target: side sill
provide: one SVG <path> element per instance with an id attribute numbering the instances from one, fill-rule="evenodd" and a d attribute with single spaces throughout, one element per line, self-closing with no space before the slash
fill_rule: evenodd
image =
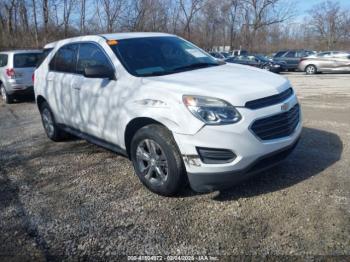
<path id="1" fill-rule="evenodd" d="M 128 157 L 127 151 L 119 146 L 96 137 L 88 134 L 64 124 L 58 124 L 59 127 L 66 132 L 85 140 L 93 144 L 95 144 L 113 152 L 119 154 L 123 156 Z"/>

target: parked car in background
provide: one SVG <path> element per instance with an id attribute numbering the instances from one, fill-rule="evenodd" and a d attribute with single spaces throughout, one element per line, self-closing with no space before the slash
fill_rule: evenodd
<path id="1" fill-rule="evenodd" d="M 307 50 L 299 49 L 301 50 L 285 50 L 277 52 L 273 58 L 274 61 L 277 62 L 284 62 L 287 70 L 296 70 L 298 69 L 298 65 L 300 61 L 301 58 L 314 54 L 316 52 Z"/>
<path id="2" fill-rule="evenodd" d="M 343 54 L 337 53 L 326 55 L 321 53 L 316 56 L 302 58 L 298 66 L 298 69 L 305 72 L 307 74 L 314 74 L 322 72 L 350 72 L 350 53 L 341 53 Z"/>
<path id="3" fill-rule="evenodd" d="M 184 185 L 187 179 L 194 190 L 204 192 L 225 188 L 277 163 L 293 151 L 298 141 L 302 128 L 302 119 L 300 107 L 296 95 L 287 79 L 264 71 L 243 66 L 219 62 L 202 50 L 186 40 L 173 35 L 158 33 L 120 33 L 116 34 L 82 36 L 60 41 L 35 72 L 35 94 L 44 129 L 51 140 L 58 141 L 67 132 L 129 157 L 133 164 L 136 174 L 144 185 L 152 191 L 162 195 L 173 195 Z"/>
<path id="4" fill-rule="evenodd" d="M 248 51 L 247 50 L 243 50 L 239 49 L 237 50 L 233 50 L 232 52 L 232 56 L 242 56 L 240 55 L 244 56 L 242 55 L 246 56 L 248 55 Z"/>
<path id="5" fill-rule="evenodd" d="M 226 59 L 232 56 L 231 53 L 227 52 L 220 52 L 222 56 L 223 55 L 225 58 Z"/>
<path id="6" fill-rule="evenodd" d="M 214 57 L 214 58 L 218 60 L 223 61 L 225 60 L 225 56 L 223 55 L 219 52 L 209 52 L 210 55 Z"/>
<path id="7" fill-rule="evenodd" d="M 229 63 L 234 63 L 238 64 L 247 65 L 263 69 L 276 73 L 280 73 L 281 71 L 285 71 L 285 63 L 281 62 L 276 62 L 272 61 L 262 56 L 247 55 L 249 56 L 238 56 L 227 59 L 225 61 Z"/>
<path id="8" fill-rule="evenodd" d="M 32 80 L 33 73 L 43 51 L 37 50 L 16 50 L 14 51 L 0 52 L 0 82 L 1 96 L 5 103 L 11 103 L 17 95 L 33 95 L 33 78 Z"/>
<path id="9" fill-rule="evenodd" d="M 307 58 L 318 57 L 326 57 L 324 58 L 331 57 L 342 57 L 350 55 L 350 52 L 342 51 L 325 51 L 317 53 L 307 56 Z"/>

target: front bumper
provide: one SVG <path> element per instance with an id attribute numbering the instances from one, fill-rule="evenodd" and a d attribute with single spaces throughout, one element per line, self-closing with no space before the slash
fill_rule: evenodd
<path id="1" fill-rule="evenodd" d="M 282 103 L 275 105 L 255 110 L 244 108 L 237 108 L 242 116 L 242 120 L 236 124 L 219 126 L 205 126 L 194 135 L 188 135 L 175 133 L 173 134 L 184 160 L 185 165 L 191 186 L 195 191 L 207 191 L 214 190 L 222 186 L 231 185 L 246 178 L 255 173 L 269 167 L 275 163 L 260 168 L 256 167 L 261 160 L 282 152 L 286 152 L 295 145 L 300 136 L 302 128 L 302 116 L 300 110 L 300 121 L 292 134 L 281 138 L 269 140 L 260 140 L 250 129 L 252 123 L 258 119 L 263 118 L 281 113 L 281 106 L 287 103 L 291 108 L 298 103 L 296 96 L 294 95 Z M 202 162 L 197 151 L 197 147 L 223 149 L 232 151 L 237 156 L 232 162 L 220 164 L 207 164 Z"/>
<path id="2" fill-rule="evenodd" d="M 192 189 L 197 192 L 209 192 L 217 190 L 221 190 L 229 188 L 234 185 L 256 174 L 272 167 L 276 165 L 287 157 L 293 151 L 297 144 L 299 139 L 291 145 L 269 154 L 258 159 L 250 165 L 244 169 L 240 170 L 223 172 L 220 173 L 210 174 L 205 173 L 201 174 L 195 173 L 197 174 L 188 173 L 188 178 Z"/>

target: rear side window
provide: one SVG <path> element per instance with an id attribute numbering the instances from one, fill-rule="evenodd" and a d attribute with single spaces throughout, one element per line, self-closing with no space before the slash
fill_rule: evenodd
<path id="1" fill-rule="evenodd" d="M 104 53 L 100 47 L 95 44 L 89 43 L 82 43 L 79 48 L 79 52 L 77 66 L 77 73 L 82 74 L 83 74 L 84 71 L 86 67 L 103 66 L 108 68 L 112 68 L 111 64 L 105 53 Z"/>
<path id="2" fill-rule="evenodd" d="M 62 47 L 58 50 L 53 58 L 50 63 L 49 66 L 50 71 L 64 72 L 69 73 L 75 73 L 76 71 L 76 64 L 77 58 L 78 44 L 70 44 Z"/>
<path id="3" fill-rule="evenodd" d="M 3 67 L 7 65 L 8 61 L 8 55 L 4 54 L 0 54 L 0 67 Z"/>
<path id="4" fill-rule="evenodd" d="M 296 56 L 296 52 L 294 51 L 290 51 L 284 56 L 290 58 L 294 58 Z"/>
<path id="5" fill-rule="evenodd" d="M 14 68 L 27 68 L 36 67 L 37 64 L 41 55 L 41 53 L 23 53 L 21 54 L 15 54 L 14 57 Z"/>

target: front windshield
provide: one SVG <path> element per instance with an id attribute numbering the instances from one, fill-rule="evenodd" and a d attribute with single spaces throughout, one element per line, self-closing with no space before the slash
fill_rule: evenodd
<path id="1" fill-rule="evenodd" d="M 151 37 L 126 39 L 118 40 L 117 44 L 110 46 L 128 72 L 135 76 L 150 76 L 163 75 L 175 73 L 207 67 L 221 65 L 216 60 L 192 44 L 177 37 L 168 37 Z"/>

